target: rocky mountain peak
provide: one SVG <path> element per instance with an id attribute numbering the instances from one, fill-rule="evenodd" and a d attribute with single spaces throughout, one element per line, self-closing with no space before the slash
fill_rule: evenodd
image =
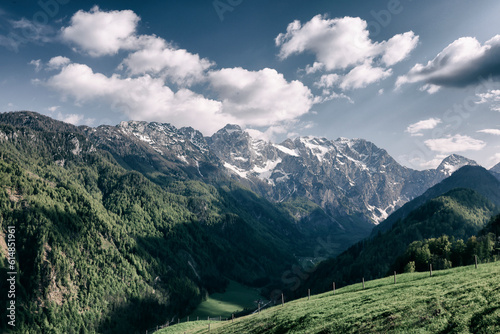
<path id="1" fill-rule="evenodd" d="M 460 155 L 454 154 L 452 154 L 444 159 L 438 167 L 437 170 L 440 173 L 444 174 L 446 177 L 449 176 L 462 167 L 466 165 L 468 165 L 477 166 L 478 164 L 473 160 L 467 158 Z"/>

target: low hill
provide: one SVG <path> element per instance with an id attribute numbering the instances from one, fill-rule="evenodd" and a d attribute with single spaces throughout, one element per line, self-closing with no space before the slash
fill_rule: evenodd
<path id="1" fill-rule="evenodd" d="M 500 329 L 500 291 L 498 287 L 498 275 L 500 275 L 500 263 L 479 264 L 478 270 L 471 266 L 433 272 L 432 278 L 428 272 L 397 275 L 397 284 L 392 277 L 365 282 L 365 290 L 360 283 L 326 293 L 285 303 L 283 307 L 279 305 L 256 314 L 231 321 L 210 323 L 210 333 L 336 333 L 498 333 Z M 206 333 L 209 325 L 208 321 L 179 324 L 156 332 L 162 334 L 184 333 L 189 334 Z"/>
<path id="2" fill-rule="evenodd" d="M 460 188 L 465 188 L 474 190 L 484 196 L 495 205 L 500 206 L 500 181 L 484 168 L 479 166 L 464 166 L 450 176 L 441 182 L 427 190 L 425 193 L 409 202 L 389 216 L 389 217 L 373 229 L 372 236 L 380 232 L 389 230 L 396 221 L 403 219 L 411 212 L 431 199 L 439 196 L 453 189 Z"/>

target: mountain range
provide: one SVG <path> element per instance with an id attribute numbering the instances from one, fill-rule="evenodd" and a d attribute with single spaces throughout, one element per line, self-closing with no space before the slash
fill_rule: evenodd
<path id="1" fill-rule="evenodd" d="M 117 126 L 102 126 L 95 128 L 84 128 L 85 132 L 96 143 L 96 147 L 108 150 L 130 167 L 146 171 L 176 170 L 188 177 L 210 178 L 211 173 L 224 171 L 262 196 L 274 202 L 280 203 L 303 197 L 319 205 L 330 215 L 342 221 L 349 217 L 355 217 L 373 224 L 378 224 L 399 207 L 450 175 L 464 165 L 478 165 L 473 161 L 459 155 L 452 155 L 443 160 L 439 167 L 432 170 L 418 171 L 400 165 L 384 150 L 365 140 L 340 138 L 336 140 L 312 137 L 299 137 L 276 144 L 252 137 L 237 125 L 228 125 L 210 137 L 204 137 L 200 132 L 190 128 L 177 129 L 169 124 L 130 121 L 121 123 Z M 141 159 L 140 164 L 136 161 L 139 155 Z"/>
<path id="2" fill-rule="evenodd" d="M 390 229 L 391 216 L 416 199 L 424 202 L 443 193 L 431 191 L 447 180 L 456 185 L 453 178 L 467 165 L 476 166 L 475 161 L 456 155 L 449 156 L 435 169 L 420 171 L 401 166 L 386 151 L 363 139 L 299 137 L 278 144 L 254 138 L 237 125 L 228 125 L 208 138 L 193 128 L 178 128 L 166 123 L 128 121 L 114 126 L 76 127 L 33 112 L 0 113 L 0 170 L 2 206 L 0 212 L 3 229 L 9 223 L 18 225 L 20 281 L 22 311 L 20 317 L 26 320 L 25 330 L 40 331 L 49 321 L 54 328 L 101 332 L 140 331 L 167 318 L 172 320 L 186 315 L 209 293 L 223 290 L 230 279 L 259 288 L 265 296 L 283 284 L 283 273 L 305 261 L 316 262 L 335 256 L 369 235 L 375 227 Z M 480 167 L 473 167 L 469 181 L 484 180 L 494 187 L 500 166 L 488 172 Z M 1 245 L 1 272 L 7 273 L 5 245 Z M 109 291 L 101 298 L 105 286 L 110 286 Z M 493 189 L 490 200 L 496 203 Z"/>

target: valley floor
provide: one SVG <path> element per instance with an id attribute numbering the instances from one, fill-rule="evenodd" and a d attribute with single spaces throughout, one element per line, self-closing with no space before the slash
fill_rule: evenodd
<path id="1" fill-rule="evenodd" d="M 330 292 L 293 301 L 265 310 L 260 313 L 225 322 L 191 322 L 169 327 L 157 332 L 161 334 L 178 333 L 208 333 L 210 323 L 210 333 L 403 333 L 500 333 L 500 262 L 485 264 L 480 264 L 478 268 L 470 266 L 434 272 L 431 278 L 428 273 L 399 274 L 395 285 L 393 277 L 365 282 L 365 290 L 359 283 L 336 290 L 336 293 Z"/>

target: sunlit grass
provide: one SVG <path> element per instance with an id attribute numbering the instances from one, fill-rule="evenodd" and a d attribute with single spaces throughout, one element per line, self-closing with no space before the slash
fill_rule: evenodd
<path id="1" fill-rule="evenodd" d="M 209 296 L 206 301 L 202 302 L 190 316 L 190 320 L 195 320 L 198 316 L 200 320 L 205 320 L 209 317 L 217 317 L 230 318 L 232 314 L 236 313 L 245 309 L 253 309 L 257 306 L 254 302 L 262 298 L 257 290 L 244 286 L 233 281 L 232 280 L 224 293 L 216 293 Z"/>
<path id="2" fill-rule="evenodd" d="M 330 292 L 286 303 L 284 307 L 278 306 L 262 311 L 261 313 L 222 323 L 211 323 L 211 333 L 402 333 L 500 333 L 500 263 L 481 264 L 477 270 L 472 266 L 434 272 L 432 277 L 427 273 L 402 274 L 397 276 L 397 285 L 392 277 L 366 282 L 364 291 L 361 284 L 357 284 L 338 289 L 335 294 Z M 208 321 L 191 323 L 188 327 L 174 326 L 160 333 L 208 333 Z"/>

